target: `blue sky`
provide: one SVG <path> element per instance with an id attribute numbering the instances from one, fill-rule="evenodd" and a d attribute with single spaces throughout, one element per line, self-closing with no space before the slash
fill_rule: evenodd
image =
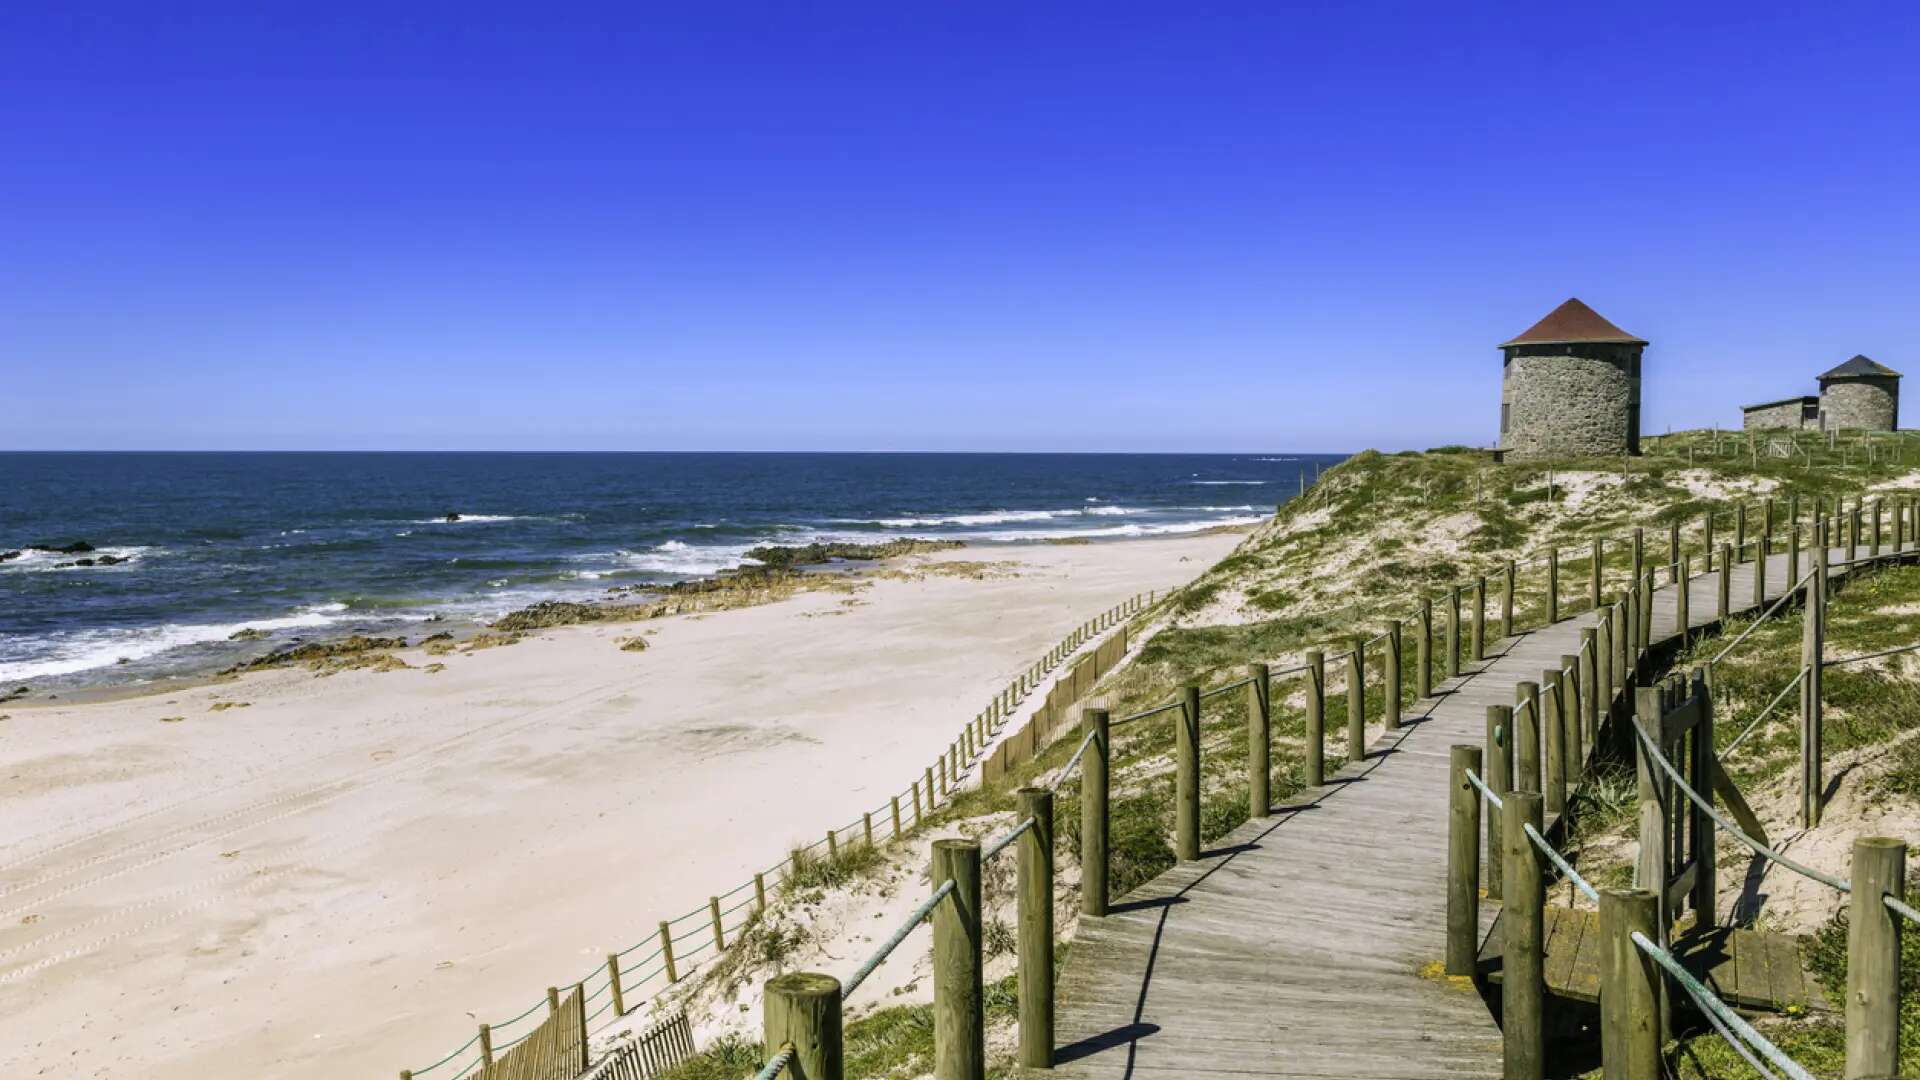
<path id="1" fill-rule="evenodd" d="M 522 5 L 12 5 L 0 21 L 0 448 L 330 448 L 1332 450 L 1493 440 L 1501 342 L 1572 294 L 1649 340 L 1645 429 L 1738 422 L 1737 404 L 1812 390 L 1811 375 L 1859 351 L 1911 373 L 1920 362 L 1920 15 L 1914 5 L 1246 4 Z"/>

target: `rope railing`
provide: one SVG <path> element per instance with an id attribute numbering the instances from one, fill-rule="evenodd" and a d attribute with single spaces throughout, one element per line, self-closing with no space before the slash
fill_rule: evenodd
<path id="1" fill-rule="evenodd" d="M 988 845 L 982 850 L 982 862 L 989 861 L 1011 844 L 1022 834 L 1035 826 L 1036 822 L 1034 818 L 1028 817 L 1017 824 L 1010 831 Z"/>
<path id="2" fill-rule="evenodd" d="M 1723 1025 L 1735 1032 L 1750 1046 L 1783 1072 L 1797 1080 L 1814 1080 L 1813 1076 L 1725 1004 L 1664 949 L 1635 930 L 1630 936 L 1635 945 L 1652 959 L 1680 984 L 1694 1002 Z"/>
<path id="3" fill-rule="evenodd" d="M 843 998 L 851 996 L 858 988 L 927 917 L 943 898 L 952 892 L 956 885 L 955 879 L 949 878 L 944 881 L 909 915 L 889 938 L 867 959 L 847 982 L 842 993 Z"/>
<path id="4" fill-rule="evenodd" d="M 1591 900 L 1597 902 L 1600 894 L 1530 823 L 1524 823 L 1523 828 L 1526 835 L 1548 859 L 1558 869 Z"/>
<path id="5" fill-rule="evenodd" d="M 1831 667 L 1859 662 L 1894 655 L 1920 651 L 1920 643 L 1919 643 L 1848 657 L 1823 660 L 1823 667 Z"/>
<path id="6" fill-rule="evenodd" d="M 1464 773 L 1467 779 L 1491 805 L 1498 809 L 1504 808 L 1504 800 L 1492 791 L 1488 785 L 1473 770 L 1469 769 Z"/>
<path id="7" fill-rule="evenodd" d="M 1717 653 L 1708 663 L 1715 666 L 1741 644 L 1764 623 L 1782 608 L 1785 603 L 1817 576 L 1817 569 L 1804 575 L 1785 590 L 1781 594 L 1770 606 L 1731 642 Z"/>
<path id="8" fill-rule="evenodd" d="M 1066 763 L 1062 767 L 1048 787 L 1049 790 L 1057 790 L 1058 786 L 1071 774 L 1095 739 L 1097 732 L 1089 731 Z"/>
<path id="9" fill-rule="evenodd" d="M 1801 667 L 1794 677 L 1760 712 L 1718 755 L 1723 760 L 1732 756 L 1739 747 L 1747 738 L 1772 712 L 1776 707 L 1786 700 L 1788 694 L 1801 684 L 1806 679 L 1807 669 Z"/>
<path id="10" fill-rule="evenodd" d="M 754 1080 L 772 1080 L 781 1075 L 791 1061 L 794 1055 L 794 1048 L 788 1043 L 756 1074 Z"/>

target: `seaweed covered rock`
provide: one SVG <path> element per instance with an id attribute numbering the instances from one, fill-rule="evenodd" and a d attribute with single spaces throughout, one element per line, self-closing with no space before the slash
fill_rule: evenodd
<path id="1" fill-rule="evenodd" d="M 797 546 L 767 545 L 753 548 L 746 553 L 747 558 L 753 559 L 770 568 L 788 568 L 798 566 L 824 564 L 841 560 L 870 561 L 959 548 L 965 546 L 961 541 L 905 538 L 874 544 L 846 543 L 815 543 Z"/>
<path id="2" fill-rule="evenodd" d="M 304 644 L 282 649 L 226 669 L 224 674 L 305 664 L 317 669 L 323 666 L 340 667 L 342 661 L 355 661 L 351 666 L 366 666 L 372 658 L 407 646 L 406 639 L 369 636 L 356 634 L 338 641 Z"/>

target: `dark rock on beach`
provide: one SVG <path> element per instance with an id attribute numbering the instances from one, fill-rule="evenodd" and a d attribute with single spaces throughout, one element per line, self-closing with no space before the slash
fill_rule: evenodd
<path id="1" fill-rule="evenodd" d="M 750 549 L 745 556 L 773 568 L 785 568 L 808 565 L 817 565 L 846 560 L 869 561 L 960 548 L 965 545 L 960 541 L 906 538 L 874 544 L 844 543 L 815 543 L 797 546 L 766 545 Z"/>
<path id="2" fill-rule="evenodd" d="M 267 655 L 235 665 L 221 672 L 227 674 L 301 664 L 313 664 L 363 658 L 373 654 L 380 654 L 407 647 L 406 639 L 368 636 L 357 634 L 339 641 L 305 644 L 278 650 Z"/>

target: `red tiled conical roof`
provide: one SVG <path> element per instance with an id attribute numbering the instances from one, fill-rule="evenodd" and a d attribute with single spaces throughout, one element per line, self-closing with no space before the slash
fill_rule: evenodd
<path id="1" fill-rule="evenodd" d="M 1633 336 L 1613 324 L 1577 298 L 1570 298 L 1529 329 L 1500 347 L 1528 344 L 1598 343 L 1646 345 L 1646 341 Z"/>

